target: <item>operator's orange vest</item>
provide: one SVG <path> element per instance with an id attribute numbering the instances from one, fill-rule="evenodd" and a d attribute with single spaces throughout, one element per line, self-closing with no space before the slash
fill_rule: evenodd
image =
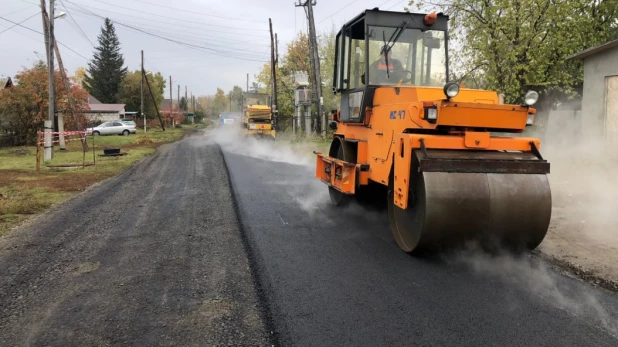
<path id="1" fill-rule="evenodd" d="M 386 70 L 387 66 L 385 63 L 381 62 L 379 62 L 378 67 L 378 69 L 385 70 Z M 394 65 L 391 63 L 389 63 L 388 67 L 389 71 L 392 71 L 394 69 Z"/>

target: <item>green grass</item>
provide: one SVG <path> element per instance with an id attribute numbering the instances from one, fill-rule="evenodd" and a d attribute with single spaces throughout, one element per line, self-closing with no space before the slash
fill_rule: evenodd
<path id="1" fill-rule="evenodd" d="M 87 137 L 89 149 L 85 158 L 86 168 L 81 167 L 84 157 L 80 141 L 66 142 L 66 151 L 61 151 L 56 144 L 53 159 L 43 162 L 43 153 L 41 153 L 41 170 L 36 172 L 36 147 L 29 146 L 0 149 L 0 237 L 7 235 L 11 228 L 32 216 L 44 211 L 54 205 L 62 202 L 93 184 L 122 172 L 135 162 L 156 151 L 159 146 L 175 141 L 194 130 L 206 127 L 207 124 L 184 125 L 180 128 L 168 127 L 165 132 L 160 128 L 149 128 L 146 133 L 139 129 L 136 135 L 124 136 L 94 136 L 94 159 L 93 154 L 92 136 Z M 127 155 L 115 157 L 100 157 L 105 148 L 119 148 Z M 58 168 L 53 165 L 77 165 L 77 168 Z"/>

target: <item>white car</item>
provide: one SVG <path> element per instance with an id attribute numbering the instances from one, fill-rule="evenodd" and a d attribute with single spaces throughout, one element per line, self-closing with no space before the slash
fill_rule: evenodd
<path id="1" fill-rule="evenodd" d="M 135 124 L 130 124 L 122 123 L 118 121 L 109 122 L 103 123 L 96 127 L 87 129 L 87 133 L 91 134 L 95 136 L 104 135 L 123 135 L 127 136 L 130 134 L 135 134 L 137 130 Z"/>

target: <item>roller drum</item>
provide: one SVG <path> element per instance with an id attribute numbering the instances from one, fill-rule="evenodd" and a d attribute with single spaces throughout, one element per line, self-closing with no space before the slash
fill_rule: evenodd
<path id="1" fill-rule="evenodd" d="M 389 214 L 393 234 L 399 246 L 407 252 L 451 247 L 464 244 L 468 241 L 476 240 L 485 246 L 507 248 L 513 250 L 528 250 L 536 248 L 543 240 L 547 232 L 551 216 L 551 195 L 548 179 L 545 174 L 475 173 L 451 172 L 420 172 L 416 178 L 416 183 L 411 192 L 408 208 L 404 210 L 394 205 L 389 195 Z"/>

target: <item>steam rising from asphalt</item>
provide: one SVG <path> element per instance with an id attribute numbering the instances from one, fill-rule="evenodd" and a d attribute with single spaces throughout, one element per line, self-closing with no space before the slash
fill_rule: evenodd
<path id="1" fill-rule="evenodd" d="M 495 254 L 491 255 L 482 251 L 473 244 L 464 250 L 449 254 L 444 257 L 447 263 L 467 266 L 482 275 L 497 278 L 512 288 L 524 291 L 539 299 L 544 303 L 561 309 L 579 318 L 594 324 L 618 339 L 618 313 L 615 309 L 610 311 L 605 307 L 612 307 L 601 302 L 599 298 L 586 285 L 573 286 L 561 285 L 560 281 L 565 281 L 557 276 L 545 263 L 530 255 L 517 256 L 507 253 Z"/>
<path id="2" fill-rule="evenodd" d="M 590 130 L 591 124 L 577 118 L 572 111 L 551 111 L 545 132 L 545 136 L 541 136 L 541 153 L 551 164 L 550 180 L 554 209 L 552 218 L 558 227 L 549 231 L 546 242 L 553 236 L 566 239 L 567 234 L 570 238 L 562 252 L 566 254 L 583 250 L 581 244 L 594 245 L 608 249 L 614 248 L 618 251 L 618 234 L 615 230 L 618 223 L 618 180 L 614 177 L 618 171 L 617 158 L 615 154 L 604 152 L 599 135 Z M 490 255 L 473 246 L 464 251 L 446 256 L 446 262 L 464 264 L 480 274 L 494 277 L 514 287 L 527 292 L 546 303 L 564 310 L 575 316 L 580 317 L 596 325 L 603 330 L 618 338 L 618 310 L 610 305 L 602 303 L 599 298 L 588 285 L 574 286 L 561 285 L 561 279 L 543 262 L 529 255 L 519 257 L 505 253 L 497 255 Z M 612 252 L 596 254 L 593 247 L 585 257 L 592 259 L 592 264 L 602 265 L 613 260 L 604 257 Z M 538 137 L 534 134 L 523 136 Z"/>
<path id="3" fill-rule="evenodd" d="M 584 200 L 589 209 L 577 209 L 577 214 L 569 216 L 574 224 L 584 220 L 597 222 L 584 224 L 583 236 L 595 241 L 609 243 L 618 247 L 618 234 L 612 226 L 618 223 L 617 205 L 614 201 L 618 201 L 618 181 L 609 174 L 618 168 L 615 164 L 610 164 L 609 158 L 590 142 L 584 133 L 577 136 L 583 141 L 576 144 L 571 141 L 581 126 L 573 121 L 553 125 L 547 132 L 555 135 L 542 140 L 541 153 L 553 165 L 550 177 L 553 196 L 577 194 L 577 200 Z M 618 311 L 606 309 L 606 305 L 587 287 L 578 285 L 576 290 L 568 289 L 574 286 L 562 286 L 555 273 L 542 262 L 528 256 L 518 257 L 508 254 L 490 255 L 474 248 L 446 257 L 446 262 L 466 265 L 481 275 L 494 276 L 515 288 L 526 291 L 545 303 L 562 309 L 571 314 L 597 323 L 604 330 L 618 338 Z M 306 144 L 299 144 L 292 147 L 244 138 L 236 129 L 216 129 L 210 135 L 225 151 L 264 160 L 294 165 L 299 174 L 294 182 L 283 180 L 268 183 L 275 185 L 284 185 L 286 190 L 304 211 L 329 223 L 323 212 L 330 201 L 327 188 L 314 177 L 315 167 L 315 156 L 312 152 L 317 147 Z M 352 204 L 348 212 L 367 218 L 381 218 L 377 214 Z M 279 170 L 282 166 L 278 166 L 272 170 Z"/>
<path id="4" fill-rule="evenodd" d="M 238 128 L 221 128 L 214 129 L 209 136 L 227 152 L 264 160 L 264 165 L 269 165 L 269 161 L 293 165 L 297 175 L 297 180 L 291 181 L 288 175 L 280 175 L 276 181 L 268 182 L 268 184 L 285 186 L 285 190 L 291 197 L 305 211 L 313 215 L 319 214 L 321 208 L 331 202 L 325 185 L 314 178 L 315 168 L 315 156 L 312 151 L 319 149 L 315 145 L 300 143 L 293 144 L 287 143 L 283 144 L 243 136 Z M 281 166 L 273 167 L 273 170 L 280 170 Z"/>
<path id="5" fill-rule="evenodd" d="M 231 128 L 216 128 L 211 134 L 212 138 L 223 148 L 228 152 L 265 160 L 309 167 L 314 164 L 311 148 L 307 146 L 298 145 L 293 148 L 286 146 L 281 146 L 266 140 L 258 140 L 250 137 L 244 138 L 239 129 Z"/>
<path id="6" fill-rule="evenodd" d="M 284 186 L 286 191 L 301 208 L 312 216 L 321 220 L 328 220 L 328 218 L 322 211 L 326 210 L 332 203 L 327 188 L 322 182 L 315 178 L 315 169 L 316 157 L 313 151 L 324 151 L 324 147 L 320 149 L 318 145 L 309 143 L 284 143 L 270 142 L 266 140 L 257 140 L 253 138 L 243 136 L 239 129 L 221 127 L 212 131 L 209 136 L 227 152 L 264 160 L 262 165 L 270 165 L 269 162 L 275 162 L 293 165 L 293 169 L 296 174 L 296 179 L 290 179 L 290 175 L 279 175 L 276 180 L 266 182 L 273 185 Z M 355 204 L 350 204 L 345 210 L 347 215 L 367 218 L 374 220 L 380 219 L 380 214 L 367 210 Z M 281 166 L 272 166 L 274 170 L 281 170 Z"/>
<path id="7" fill-rule="evenodd" d="M 542 153 L 551 162 L 552 172 L 549 176 L 553 191 L 558 199 L 568 200 L 568 204 L 558 200 L 554 205 L 569 207 L 569 222 L 580 225 L 581 230 L 579 235 L 593 243 L 614 248 L 618 254 L 618 234 L 615 227 L 618 223 L 618 180 L 615 175 L 618 171 L 618 153 L 604 150 L 602 140 L 603 130 L 594 131 L 594 121 L 573 116 L 573 111 L 551 112 L 549 116 L 550 121 L 544 140 L 541 145 Z"/>

